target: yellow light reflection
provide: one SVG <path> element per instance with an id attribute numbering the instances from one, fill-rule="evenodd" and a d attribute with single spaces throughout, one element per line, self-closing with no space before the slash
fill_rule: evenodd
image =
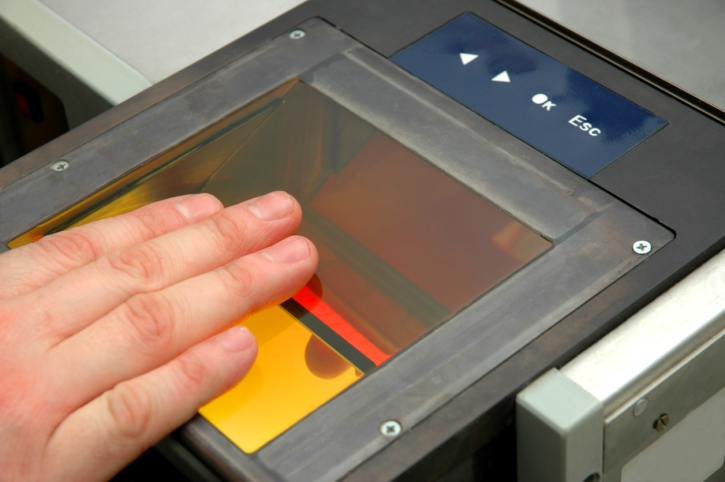
<path id="1" fill-rule="evenodd" d="M 293 317 L 280 307 L 276 306 L 250 317 L 243 324 L 256 336 L 259 347 L 258 359 L 249 373 L 239 384 L 201 409 L 200 413 L 243 451 L 250 453 L 257 450 L 360 378 L 355 369 L 341 358 L 349 367 L 333 378 L 320 378 L 311 372 L 305 359 L 306 346 L 313 335 Z"/>

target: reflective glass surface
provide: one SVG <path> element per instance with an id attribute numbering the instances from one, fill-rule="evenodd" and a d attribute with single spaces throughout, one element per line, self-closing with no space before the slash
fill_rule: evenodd
<path id="1" fill-rule="evenodd" d="M 448 175 L 346 109 L 301 81 L 292 80 L 163 154 L 70 209 L 11 242 L 11 248 L 36 240 L 45 234 L 126 212 L 169 196 L 209 191 L 227 206 L 275 190 L 286 190 L 300 201 L 304 214 L 299 233 L 314 241 L 321 257 L 317 273 L 304 289 L 282 305 L 240 321 L 256 335 L 260 348 L 257 362 L 245 381 L 201 410 L 202 414 L 245 452 L 253 452 L 439 324 L 449 318 L 550 247 L 551 243 Z"/>

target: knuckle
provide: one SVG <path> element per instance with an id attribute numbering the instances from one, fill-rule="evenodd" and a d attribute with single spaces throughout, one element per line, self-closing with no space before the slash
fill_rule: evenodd
<path id="1" fill-rule="evenodd" d="M 101 247 L 98 241 L 94 240 L 88 229 L 75 229 L 40 238 L 36 245 L 46 257 L 56 263 L 73 266 L 79 263 L 89 263 L 98 259 L 102 251 Z"/>
<path id="2" fill-rule="evenodd" d="M 149 239 L 169 231 L 172 227 L 176 226 L 170 222 L 169 217 L 165 211 L 156 208 L 153 204 L 150 206 L 146 206 L 130 213 L 128 218 L 133 220 L 132 223 L 134 227 L 140 234 L 142 239 Z"/>
<path id="3" fill-rule="evenodd" d="M 211 231 L 215 242 L 223 250 L 229 252 L 237 252 L 243 244 L 245 239 L 246 229 L 245 225 L 225 210 L 221 212 L 217 215 L 212 217 L 207 225 Z"/>
<path id="4" fill-rule="evenodd" d="M 175 312 L 173 305 L 164 296 L 140 294 L 133 297 L 126 302 L 125 320 L 131 332 L 131 339 L 134 340 L 139 351 L 151 355 L 157 354 L 159 350 L 167 350 L 172 343 L 173 338 L 174 322 L 178 316 Z"/>
<path id="5" fill-rule="evenodd" d="M 124 438 L 134 441 L 141 439 L 149 432 L 153 416 L 153 408 L 152 399 L 147 391 L 130 383 L 121 383 L 106 393 L 107 410 L 109 414 L 110 430 Z"/>
<path id="6" fill-rule="evenodd" d="M 198 393 L 202 388 L 214 374 L 213 374 L 208 366 L 199 357 L 183 356 L 176 360 L 179 376 L 179 380 L 180 388 L 187 393 Z"/>
<path id="7" fill-rule="evenodd" d="M 123 249 L 115 253 L 112 253 L 105 257 L 106 262 L 111 272 L 114 276 L 119 275 L 131 280 L 135 288 L 147 291 L 151 291 L 164 287 L 165 269 L 164 256 L 159 252 L 158 248 L 151 244 L 142 244 Z"/>
<path id="8" fill-rule="evenodd" d="M 225 266 L 219 271 L 222 283 L 233 297 L 242 297 L 251 295 L 254 291 L 256 285 L 259 281 L 250 270 L 238 263 L 232 263 Z"/>

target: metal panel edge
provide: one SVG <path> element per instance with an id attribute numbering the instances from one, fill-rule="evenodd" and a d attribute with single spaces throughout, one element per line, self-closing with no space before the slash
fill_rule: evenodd
<path id="1" fill-rule="evenodd" d="M 655 88 L 672 96 L 703 114 L 720 123 L 725 123 L 725 112 L 718 108 L 704 101 L 687 91 L 649 72 L 643 68 L 567 28 L 533 9 L 515 0 L 494 0 L 504 6 L 573 43 L 605 61 L 614 65 Z"/>
<path id="2" fill-rule="evenodd" d="M 602 402 L 605 410 L 605 481 L 618 481 L 621 469 L 631 457 L 658 439 L 660 433 L 653 429 L 656 419 L 665 412 L 670 420 L 669 426 L 673 426 L 725 385 L 725 374 L 719 369 L 725 360 L 725 286 L 721 275 L 725 262 L 725 252 L 721 252 L 636 314 L 619 327 L 561 369 L 562 373 Z"/>

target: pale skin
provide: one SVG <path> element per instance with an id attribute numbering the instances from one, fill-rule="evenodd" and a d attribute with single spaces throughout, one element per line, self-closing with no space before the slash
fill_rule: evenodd
<path id="1" fill-rule="evenodd" d="M 253 335 L 235 324 L 250 314 L 289 298 L 309 280 L 317 265 L 317 253 L 311 241 L 294 235 L 302 216 L 300 205 L 288 194 L 277 192 L 224 209 L 216 198 L 205 193 L 157 202 L 128 214 L 104 220 L 50 236 L 0 255 L 0 480 L 25 481 L 105 481 L 179 425 L 191 418 L 201 406 L 233 386 L 249 371 L 258 351 Z"/>

